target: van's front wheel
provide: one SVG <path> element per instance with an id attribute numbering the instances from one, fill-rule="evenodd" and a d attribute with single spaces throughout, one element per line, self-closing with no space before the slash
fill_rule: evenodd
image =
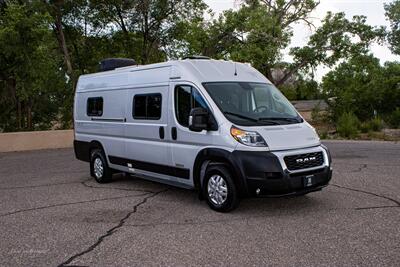
<path id="1" fill-rule="evenodd" d="M 103 151 L 99 149 L 95 149 L 91 151 L 91 159 L 90 164 L 91 176 L 95 178 L 95 180 L 99 183 L 106 183 L 111 181 L 112 177 L 112 171 L 108 166 L 108 164 L 104 155 Z"/>
<path id="2" fill-rule="evenodd" d="M 229 171 L 225 166 L 221 165 L 214 165 L 207 168 L 207 169 L 203 186 L 203 193 L 204 197 L 207 201 L 208 205 L 214 210 L 221 212 L 226 212 L 230 211 L 234 209 L 238 206 L 239 202 L 236 186 Z"/>

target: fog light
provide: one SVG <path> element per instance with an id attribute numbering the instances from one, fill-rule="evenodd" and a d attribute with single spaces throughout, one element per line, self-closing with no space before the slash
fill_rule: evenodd
<path id="1" fill-rule="evenodd" d="M 260 188 L 257 188 L 256 190 L 256 194 L 259 195 L 261 191 Z"/>

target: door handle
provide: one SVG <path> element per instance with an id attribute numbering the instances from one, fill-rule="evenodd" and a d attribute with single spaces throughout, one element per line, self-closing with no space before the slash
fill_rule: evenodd
<path id="1" fill-rule="evenodd" d="M 159 128 L 159 135 L 160 139 L 164 139 L 165 135 L 164 128 L 165 127 L 161 126 Z"/>
<path id="2" fill-rule="evenodd" d="M 177 138 L 177 128 L 176 127 L 172 127 L 171 130 L 171 136 L 173 140 L 176 140 Z"/>

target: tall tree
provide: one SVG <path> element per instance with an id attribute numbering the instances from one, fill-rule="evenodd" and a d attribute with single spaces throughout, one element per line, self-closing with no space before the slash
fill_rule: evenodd
<path id="1" fill-rule="evenodd" d="M 389 20 L 390 22 L 391 30 L 388 34 L 388 38 L 391 45 L 392 51 L 397 54 L 400 54 L 400 0 L 396 0 L 389 4 L 385 4 L 386 16 Z"/>
<path id="2" fill-rule="evenodd" d="M 54 100 L 54 94 L 63 89 L 63 72 L 59 72 L 58 55 L 54 50 L 55 44 L 48 26 L 50 16 L 28 4 L 18 4 L 14 2 L 8 2 L 5 8 L 1 11 L 0 22 L 0 100 L 0 127 L 4 130 L 32 130 L 37 128 L 48 127 L 58 112 L 58 104 Z"/>
<path id="3" fill-rule="evenodd" d="M 114 29 L 116 28 L 122 31 L 125 37 L 125 43 L 128 47 L 127 51 L 134 51 L 132 39 L 139 40 L 140 44 L 139 50 L 140 52 L 139 59 L 142 64 L 158 61 L 166 58 L 165 52 L 169 44 L 174 38 L 175 29 L 181 22 L 201 17 L 206 6 L 202 0 L 140 0 L 128 1 L 120 0 L 116 1 L 104 0 L 94 0 L 91 5 L 94 11 L 97 12 L 97 22 L 103 25 L 104 28 Z"/>
<path id="4" fill-rule="evenodd" d="M 314 27 L 309 17 L 311 12 L 318 5 L 317 1 L 309 0 L 305 1 L 295 0 L 246 0 L 238 11 L 228 11 L 211 23 L 203 21 L 195 23 L 184 38 L 189 42 L 189 51 L 197 50 L 210 56 L 249 62 L 278 86 L 283 84 L 300 71 L 307 71 L 311 70 L 320 64 L 331 66 L 353 53 L 366 53 L 371 43 L 380 39 L 384 36 L 384 28 L 375 28 L 366 24 L 366 18 L 362 16 L 355 16 L 352 20 L 348 20 L 343 13 L 334 14 L 328 13 L 321 26 L 317 28 L 306 46 L 292 48 L 289 52 L 295 62 L 282 64 L 282 54 L 289 49 L 293 33 L 293 26 L 297 23 L 302 23 Z M 274 76 L 275 68 L 281 70 L 284 65 L 284 75 Z M 199 42 L 199 37 L 208 41 Z"/>
<path id="5" fill-rule="evenodd" d="M 66 37 L 64 29 L 64 20 L 65 14 L 67 14 L 69 9 L 79 1 L 67 0 L 42 0 L 45 7 L 52 18 L 51 25 L 54 31 L 56 38 L 58 42 L 59 48 L 62 53 L 64 59 L 65 67 L 66 72 L 69 78 L 74 92 L 77 79 L 74 70 L 70 51 L 68 46 Z"/>
<path id="6" fill-rule="evenodd" d="M 378 58 L 368 55 L 355 54 L 351 56 L 349 60 L 340 64 L 333 70 L 328 73 L 323 79 L 322 87 L 323 91 L 327 98 L 331 97 L 335 100 L 329 102 L 332 106 L 333 116 L 336 120 L 343 112 L 352 112 L 359 118 L 363 120 L 372 118 L 376 112 L 381 118 L 390 115 L 396 108 L 400 106 L 400 64 L 396 63 L 387 63 L 382 68 Z"/>
<path id="7" fill-rule="evenodd" d="M 329 12 L 322 22 L 322 26 L 317 29 L 310 39 L 307 45 L 303 47 L 296 47 L 291 49 L 290 54 L 294 57 L 294 62 L 288 70 L 284 78 L 280 82 L 284 81 L 294 73 L 301 69 L 314 68 L 321 64 L 331 67 L 339 62 L 355 55 L 366 55 L 370 52 L 369 48 L 372 43 L 381 41 L 385 35 L 385 31 L 383 27 L 374 27 L 367 25 L 365 16 L 354 16 L 351 21 L 346 18 L 344 13 L 340 13 L 334 14 Z"/>

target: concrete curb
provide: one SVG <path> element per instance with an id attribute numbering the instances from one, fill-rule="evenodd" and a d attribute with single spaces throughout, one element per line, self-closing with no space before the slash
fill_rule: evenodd
<path id="1" fill-rule="evenodd" d="M 390 143 L 397 144 L 399 143 L 398 141 L 394 141 L 376 140 L 358 140 L 340 139 L 321 139 L 321 142 L 326 143 Z"/>

